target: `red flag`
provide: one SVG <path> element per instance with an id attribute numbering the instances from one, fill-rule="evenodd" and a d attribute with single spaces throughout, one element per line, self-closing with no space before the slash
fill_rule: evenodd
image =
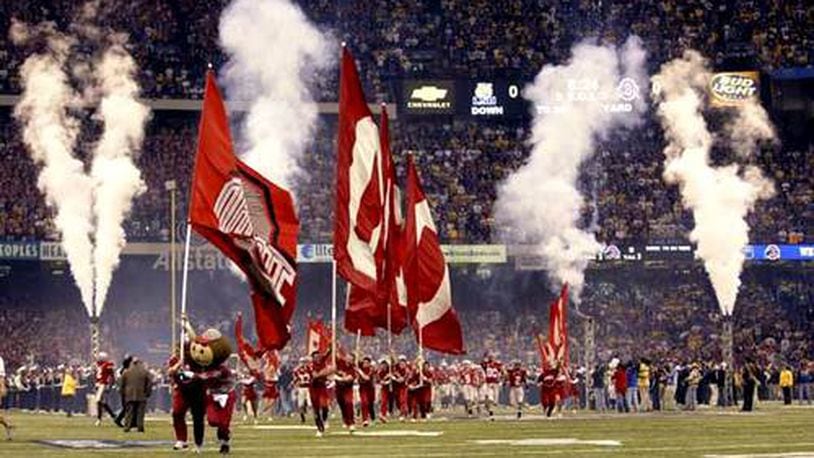
<path id="1" fill-rule="evenodd" d="M 332 337 L 331 334 L 331 330 L 324 325 L 322 321 L 318 320 L 309 320 L 308 327 L 306 345 L 306 354 L 309 355 L 316 351 L 321 354 L 326 352 L 330 349 Z"/>
<path id="2" fill-rule="evenodd" d="M 238 356 L 247 368 L 254 372 L 259 370 L 260 366 L 258 359 L 263 355 L 263 351 L 255 348 L 248 342 L 245 339 L 243 333 L 243 324 L 242 313 L 239 312 L 235 323 L 235 334 L 238 350 Z"/>
<path id="3" fill-rule="evenodd" d="M 375 291 L 370 291 L 353 284 L 349 286 L 345 315 L 345 328 L 352 333 L 360 332 L 365 336 L 375 335 L 375 328 L 388 329 L 398 335 L 407 325 L 406 300 L 404 296 L 403 279 L 399 275 L 401 271 L 400 261 L 399 238 L 403 221 L 399 211 L 395 170 L 391 155 L 389 141 L 389 123 L 386 107 L 382 105 L 380 124 L 380 154 L 383 171 L 385 193 L 383 218 L 387 223 L 383 226 L 384 230 L 374 253 L 377 260 L 381 260 L 381 274 L 377 280 Z M 400 279 L 402 295 L 400 295 L 397 283 Z M 390 321 L 388 325 L 388 307 L 390 307 Z"/>
<path id="4" fill-rule="evenodd" d="M 540 353 L 541 363 L 541 368 L 544 370 L 549 370 L 555 368 L 556 359 L 555 352 L 551 345 L 550 341 L 544 340 L 542 336 L 538 334 L 536 337 L 538 348 L 538 352 Z"/>
<path id="5" fill-rule="evenodd" d="M 452 307 L 449 271 L 442 252 L 428 202 L 423 191 L 412 157 L 408 155 L 407 196 L 407 216 L 403 242 L 404 252 L 403 264 L 410 317 L 417 332 L 422 333 L 420 338 L 424 347 L 445 353 L 456 354 L 464 354 L 461 326 L 456 313 Z"/>
<path id="6" fill-rule="evenodd" d="M 215 246 L 244 272 L 251 287 L 251 295 L 260 347 L 264 349 L 282 349 L 290 338 L 288 327 L 296 303 L 296 249 L 299 224 L 290 194 L 286 190 L 275 185 L 236 158 L 233 149 L 225 108 L 211 70 L 207 78 L 190 199 L 189 222 L 193 229 Z"/>
<path id="7" fill-rule="evenodd" d="M 339 274 L 354 286 L 375 293 L 382 273 L 383 253 L 377 255 L 380 239 L 385 229 L 384 208 L 384 195 L 381 156 L 381 148 L 379 134 L 364 96 L 354 61 L 348 49 L 343 46 L 340 75 L 337 168 L 337 180 L 334 235 L 334 256 Z"/>
<path id="8" fill-rule="evenodd" d="M 564 368 L 569 366 L 569 360 L 567 326 L 568 283 L 562 286 L 560 294 L 556 300 L 550 304 L 549 319 L 549 331 L 548 335 L 550 347 L 553 351 L 553 358 L 561 363 Z"/>

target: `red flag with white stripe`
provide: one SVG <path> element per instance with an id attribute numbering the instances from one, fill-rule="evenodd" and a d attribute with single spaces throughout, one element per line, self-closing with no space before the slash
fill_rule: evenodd
<path id="1" fill-rule="evenodd" d="M 383 261 L 375 291 L 369 291 L 352 284 L 349 287 L 345 316 L 345 327 L 350 333 L 360 331 L 363 336 L 373 336 L 377 328 L 388 330 L 398 335 L 407 325 L 406 293 L 403 286 L 403 277 L 401 273 L 401 251 L 399 245 L 403 222 L 399 204 L 398 188 L 396 182 L 395 167 L 392 160 L 389 138 L 389 122 L 386 107 L 382 105 L 379 130 L 380 134 L 380 155 L 383 172 L 385 190 L 383 216 L 387 223 L 375 252 L 375 257 Z M 388 323 L 388 306 L 390 318 Z"/>
<path id="2" fill-rule="evenodd" d="M 355 63 L 348 49 L 343 46 L 340 73 L 338 140 L 336 179 L 337 179 L 334 236 L 334 257 L 339 275 L 355 286 L 371 292 L 375 292 L 382 274 L 383 262 L 383 253 L 376 254 L 385 228 L 383 175 L 381 159 L 381 147 L 379 133 L 364 96 Z"/>
<path id="3" fill-rule="evenodd" d="M 550 347 L 553 352 L 552 358 L 560 362 L 565 368 L 569 366 L 569 359 L 567 325 L 568 283 L 565 283 L 562 287 L 559 296 L 555 301 L 551 303 L 549 313 L 549 331 L 548 335 Z"/>
<path id="4" fill-rule="evenodd" d="M 288 326 L 295 307 L 296 297 L 296 250 L 299 225 L 291 196 L 288 191 L 272 183 L 235 157 L 225 107 L 211 70 L 207 74 L 205 92 L 199 128 L 198 146 L 192 180 L 188 220 L 192 228 L 214 245 L 243 271 L 251 288 L 251 296 L 259 345 L 262 350 L 283 348 L 290 338 Z"/>
<path id="5" fill-rule="evenodd" d="M 452 305 L 449 269 L 444 258 L 429 205 L 422 188 L 412 157 L 408 155 L 407 194 L 407 212 L 403 243 L 403 265 L 409 311 L 412 322 L 423 347 L 445 353 L 454 354 L 464 354 L 464 348 L 460 322 Z"/>

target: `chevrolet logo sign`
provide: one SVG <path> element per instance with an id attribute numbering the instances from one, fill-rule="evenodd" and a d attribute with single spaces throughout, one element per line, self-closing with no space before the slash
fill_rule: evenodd
<path id="1" fill-rule="evenodd" d="M 436 86 L 426 85 L 419 88 L 416 88 L 412 90 L 410 98 L 413 100 L 419 100 L 423 102 L 436 102 L 445 98 L 448 92 L 448 90 Z"/>

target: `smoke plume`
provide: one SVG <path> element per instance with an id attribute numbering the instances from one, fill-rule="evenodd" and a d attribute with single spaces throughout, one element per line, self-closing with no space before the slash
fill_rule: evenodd
<path id="1" fill-rule="evenodd" d="M 578 224 L 584 199 L 577 186 L 580 165 L 594 154 L 595 139 L 605 137 L 614 127 L 636 125 L 645 106 L 641 99 L 641 85 L 646 81 L 644 68 L 645 54 L 637 37 L 631 37 L 621 49 L 584 42 L 573 47 L 571 59 L 565 65 L 546 65 L 531 84 L 525 88 L 524 96 L 536 107 L 530 141 L 532 149 L 528 162 L 500 185 L 496 204 L 496 218 L 502 223 L 523 234 L 525 242 L 534 244 L 553 283 L 568 282 L 577 301 L 584 282 L 584 271 L 588 263 L 601 249 L 591 229 L 581 229 Z M 619 99 L 628 104 L 627 110 L 618 110 Z"/>
<path id="2" fill-rule="evenodd" d="M 124 229 L 122 225 L 125 217 L 130 211 L 134 197 L 146 190 L 140 171 L 133 161 L 134 156 L 140 149 L 144 134 L 144 127 L 150 110 L 138 101 L 139 87 L 135 80 L 135 62 L 120 43 L 115 43 L 105 51 L 96 69 L 99 88 L 102 98 L 97 112 L 104 125 L 104 131 L 95 149 L 91 173 L 95 186 L 94 193 L 95 199 L 93 208 L 96 218 L 95 247 L 94 253 L 96 313 L 101 313 L 114 270 L 118 266 L 121 251 L 126 242 Z"/>
<path id="3" fill-rule="evenodd" d="M 135 63 L 124 47 L 126 36 L 103 32 L 89 22 L 98 13 L 99 1 L 84 4 L 79 20 L 69 28 L 76 36 L 60 33 L 52 22 L 30 26 L 13 20 L 10 35 L 16 45 L 25 45 L 34 39 L 46 43 L 45 51 L 29 56 L 21 68 L 23 92 L 14 114 L 23 125 L 23 139 L 35 161 L 43 166 L 38 182 L 48 202 L 56 211 L 54 222 L 61 235 L 62 245 L 89 315 L 100 314 L 125 240 L 123 221 L 130 209 L 134 197 L 145 189 L 140 172 L 133 162 L 133 156 L 140 148 L 149 109 L 136 100 L 140 89 L 135 81 Z M 90 174 L 86 173 L 84 163 L 73 155 L 81 127 L 78 111 L 97 107 L 96 117 L 103 123 L 103 131 L 95 148 Z M 84 44 L 107 46 L 103 53 L 75 53 L 73 48 L 80 38 Z M 70 84 L 69 71 L 74 78 L 77 90 Z"/>
<path id="4" fill-rule="evenodd" d="M 93 297 L 93 271 L 91 234 L 93 230 L 92 212 L 93 184 L 85 172 L 83 162 L 73 155 L 80 128 L 80 122 L 69 114 L 66 107 L 75 105 L 77 96 L 69 84 L 64 70 L 71 45 L 71 40 L 55 31 L 52 23 L 30 28 L 16 21 L 11 28 L 11 39 L 19 45 L 42 33 L 46 35 L 45 51 L 29 56 L 23 64 L 20 71 L 23 92 L 14 112 L 14 116 L 23 126 L 23 139 L 35 163 L 42 166 L 38 181 L 38 187 L 45 195 L 47 202 L 56 212 L 53 222 L 61 235 L 63 248 L 66 254 L 73 277 L 80 291 L 82 301 L 90 314 L 92 309 Z"/>
<path id="5" fill-rule="evenodd" d="M 310 23 L 302 11 L 288 0 L 234 0 L 224 11 L 220 20 L 220 44 L 230 58 L 222 71 L 229 101 L 247 102 L 250 108 L 237 135 L 246 150 L 240 157 L 269 180 L 290 190 L 301 173 L 298 161 L 313 138 L 319 109 L 309 89 L 315 84 L 320 72 L 326 70 L 334 62 L 330 38 Z"/>
<path id="6" fill-rule="evenodd" d="M 703 115 L 706 104 L 705 92 L 712 76 L 704 58 L 696 51 L 687 51 L 682 57 L 663 65 L 656 79 L 661 87 L 657 96 L 658 112 L 668 143 L 665 149 L 665 181 L 679 185 L 684 206 L 693 212 L 695 226 L 690 234 L 690 239 L 697 244 L 697 254 L 703 261 L 716 294 L 720 309 L 726 315 L 731 315 L 736 301 L 744 258 L 743 248 L 747 245 L 749 228 L 744 218 L 758 200 L 770 197 L 773 193 L 773 186 L 756 166 L 742 166 L 736 162 L 725 166 L 712 166 L 709 154 L 714 142 Z M 742 105 L 732 108 L 734 116 L 724 128 L 728 134 L 727 143 L 737 154 L 737 158 L 744 160 L 753 156 L 758 140 L 774 138 L 774 131 L 765 112 L 757 100 L 748 100 Z"/>

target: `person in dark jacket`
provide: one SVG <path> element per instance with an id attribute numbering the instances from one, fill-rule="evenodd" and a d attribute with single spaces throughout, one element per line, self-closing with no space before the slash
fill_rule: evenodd
<path id="1" fill-rule="evenodd" d="M 115 424 L 120 427 L 124 427 L 124 420 L 126 412 L 126 401 L 124 397 L 124 393 L 121 388 L 121 377 L 125 371 L 129 368 L 132 362 L 133 358 L 131 355 L 126 355 L 123 360 L 116 378 L 118 382 L 118 386 L 121 405 L 121 409 L 114 420 Z"/>
<path id="2" fill-rule="evenodd" d="M 121 382 L 121 388 L 125 401 L 125 416 L 124 431 L 128 432 L 132 427 L 136 426 L 139 432 L 144 432 L 144 418 L 146 410 L 147 400 L 151 394 L 152 388 L 152 376 L 149 371 L 145 368 L 143 362 L 134 358 L 129 368 L 123 372 Z"/>
<path id="3" fill-rule="evenodd" d="M 756 376 L 757 369 L 754 363 L 750 360 L 743 366 L 742 373 L 743 395 L 744 400 L 743 401 L 742 411 L 748 412 L 753 410 L 753 403 L 755 395 L 755 391 L 758 379 L 757 374 Z"/>

